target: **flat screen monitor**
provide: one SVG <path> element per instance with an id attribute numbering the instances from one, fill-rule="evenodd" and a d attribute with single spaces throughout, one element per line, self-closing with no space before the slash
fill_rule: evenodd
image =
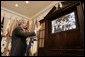
<path id="1" fill-rule="evenodd" d="M 52 27 L 52 33 L 55 33 L 65 31 L 69 30 L 76 29 L 76 19 L 75 12 L 70 12 L 72 13 L 69 13 L 58 18 L 54 20 L 53 19 L 51 23 Z"/>

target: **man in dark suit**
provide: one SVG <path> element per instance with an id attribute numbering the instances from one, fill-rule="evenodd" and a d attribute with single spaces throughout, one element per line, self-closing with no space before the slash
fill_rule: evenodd
<path id="1" fill-rule="evenodd" d="M 35 32 L 29 32 L 25 30 L 25 29 L 27 25 L 27 23 L 23 21 L 19 24 L 19 27 L 17 27 L 13 30 L 12 37 L 12 43 L 11 41 L 12 45 L 10 55 L 11 56 L 24 56 L 26 51 L 26 45 L 27 47 L 26 42 L 26 38 L 31 36 L 35 36 L 36 35 Z"/>

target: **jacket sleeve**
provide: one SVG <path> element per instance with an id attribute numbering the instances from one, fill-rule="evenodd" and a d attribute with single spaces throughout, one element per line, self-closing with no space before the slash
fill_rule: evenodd
<path id="1" fill-rule="evenodd" d="M 16 30 L 15 28 L 15 35 L 21 37 L 26 37 L 35 36 L 36 35 L 35 32 L 24 32 L 21 28 L 17 28 Z"/>

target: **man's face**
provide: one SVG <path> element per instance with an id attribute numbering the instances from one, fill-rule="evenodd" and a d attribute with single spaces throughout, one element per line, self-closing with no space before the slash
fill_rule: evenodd
<path id="1" fill-rule="evenodd" d="M 24 21 L 22 25 L 23 25 L 23 28 L 27 28 L 27 21 Z"/>

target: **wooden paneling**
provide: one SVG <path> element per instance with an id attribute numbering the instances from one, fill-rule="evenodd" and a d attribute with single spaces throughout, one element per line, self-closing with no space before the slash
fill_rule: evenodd
<path id="1" fill-rule="evenodd" d="M 44 19 L 45 25 L 45 47 L 40 49 L 39 50 L 40 54 L 39 52 L 39 56 L 45 56 L 43 55 L 48 56 L 83 56 L 84 54 L 84 31 L 83 26 L 84 28 L 83 24 L 84 26 L 84 21 L 82 20 L 84 20 L 83 16 L 83 12 L 81 8 L 81 5 L 79 4 L 76 5 L 72 7 L 74 8 L 70 7 L 72 8 L 68 8 L 68 11 L 67 10 L 64 11 L 63 10 L 63 8 L 61 13 L 60 11 L 60 13 L 58 11 L 56 11 L 55 12 L 55 14 L 54 14 L 50 16 L 46 17 L 46 19 Z M 62 11 L 63 13 L 66 12 L 65 13 L 67 12 L 65 11 L 70 12 L 72 10 L 70 9 L 75 9 L 77 13 L 76 12 L 77 16 L 77 19 L 76 17 L 77 21 L 77 28 L 75 29 L 66 31 L 55 33 L 52 34 L 51 31 L 52 30 L 51 27 L 51 22 L 54 17 L 56 19 L 55 15 L 56 17 L 58 15 L 59 17 L 59 13 L 60 15 L 62 14 Z M 58 12 L 57 14 L 56 12 Z"/>

